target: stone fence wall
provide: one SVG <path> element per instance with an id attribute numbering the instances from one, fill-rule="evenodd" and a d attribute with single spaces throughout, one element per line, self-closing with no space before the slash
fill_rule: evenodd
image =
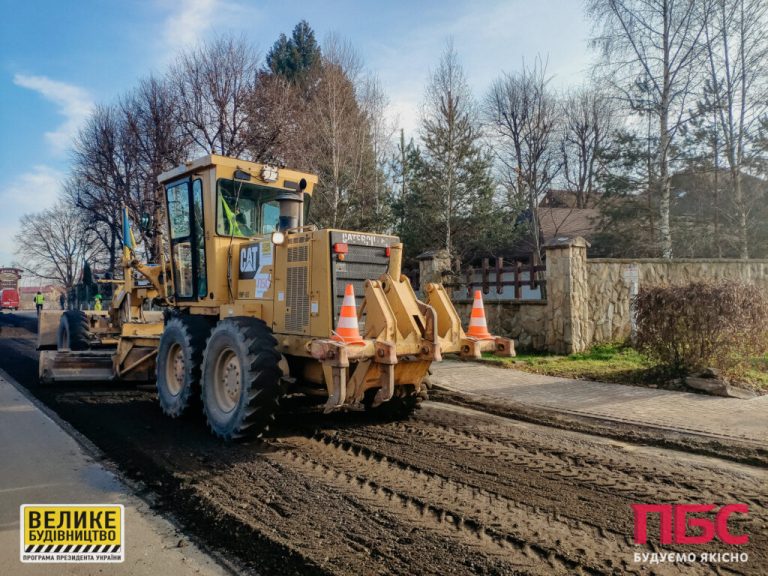
<path id="1" fill-rule="evenodd" d="M 698 281 L 708 281 L 724 279 L 737 280 L 760 285 L 768 290 L 768 260 L 680 259 L 676 260 L 650 259 L 627 260 L 621 259 L 587 259 L 587 270 L 589 297 L 589 329 L 585 344 L 587 346 L 596 343 L 626 340 L 631 335 L 631 297 L 640 287 L 658 285 L 680 285 Z"/>
<path id="2" fill-rule="evenodd" d="M 514 339 L 519 350 L 546 350 L 546 337 L 543 328 L 546 324 L 547 312 L 547 301 L 507 301 L 492 303 L 488 302 L 484 304 L 487 322 L 489 330 L 492 334 L 501 335 Z M 461 301 L 455 301 L 454 305 L 460 316 L 464 327 L 468 326 L 473 302 L 465 300 Z"/>
<path id="3" fill-rule="evenodd" d="M 731 279 L 757 284 L 768 290 L 768 260 L 681 259 L 677 260 L 651 259 L 626 260 L 622 259 L 587 259 L 588 243 L 581 238 L 562 238 L 546 245 L 547 300 L 537 301 L 486 302 L 485 306 L 489 329 L 494 333 L 516 339 L 519 348 L 525 350 L 545 350 L 563 354 L 583 351 L 595 344 L 625 340 L 631 336 L 632 316 L 632 298 L 641 287 L 656 285 L 679 285 L 697 281 Z M 471 308 L 471 303 L 457 299 L 454 303 L 466 327 Z"/>

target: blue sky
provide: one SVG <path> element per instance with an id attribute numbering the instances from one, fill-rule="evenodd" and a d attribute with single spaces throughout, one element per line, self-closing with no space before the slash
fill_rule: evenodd
<path id="1" fill-rule="evenodd" d="M 586 45 L 590 30 L 581 0 L 376 1 L 132 0 L 0 0 L 4 12 L 0 24 L 0 266 L 9 265 L 15 258 L 14 236 L 20 215 L 45 208 L 54 203 L 68 170 L 71 140 L 95 103 L 110 103 L 145 75 L 163 72 L 178 52 L 218 33 L 244 33 L 263 56 L 281 32 L 289 34 L 298 21 L 306 18 L 320 39 L 332 32 L 350 40 L 359 52 L 369 72 L 378 75 L 390 101 L 390 116 L 411 133 L 417 124 L 419 106 L 430 69 L 434 68 L 448 40 L 452 38 L 476 97 L 481 97 L 501 71 L 512 71 L 542 55 L 557 88 L 584 82 L 591 55 Z"/>

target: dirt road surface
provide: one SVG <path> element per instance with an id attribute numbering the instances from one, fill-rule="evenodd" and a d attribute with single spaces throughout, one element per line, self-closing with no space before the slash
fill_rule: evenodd
<path id="1" fill-rule="evenodd" d="M 515 420 L 441 402 L 428 402 L 407 421 L 373 420 L 369 414 L 352 412 L 323 416 L 317 407 L 299 398 L 289 400 L 265 441 L 226 445 L 209 436 L 199 412 L 174 421 L 162 415 L 151 386 L 66 384 L 44 385 L 37 384 L 37 359 L 32 338 L 34 319 L 4 314 L 0 319 L 0 367 L 94 443 L 149 504 L 169 515 L 200 544 L 232 557 L 254 574 L 736 574 L 765 574 L 768 563 L 768 476 L 765 469 L 705 456 L 628 443 Z M 633 545 L 632 503 L 747 503 L 749 515 L 731 517 L 730 530 L 750 535 L 750 544 L 737 547 L 716 543 L 693 546 L 659 546 L 655 517 L 649 517 L 649 546 Z M 634 553 L 748 553 L 749 562 L 711 563 L 635 563 Z"/>

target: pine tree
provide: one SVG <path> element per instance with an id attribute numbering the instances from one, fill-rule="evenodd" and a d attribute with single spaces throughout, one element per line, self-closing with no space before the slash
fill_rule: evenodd
<path id="1" fill-rule="evenodd" d="M 425 175 L 426 167 L 421 151 L 412 139 L 406 144 L 404 134 L 401 130 L 400 140 L 391 163 L 393 186 L 392 210 L 395 231 L 405 246 L 405 260 L 412 264 L 417 255 L 440 246 L 442 238 L 440 232 L 438 203 L 434 193 L 426 183 Z"/>
<path id="2" fill-rule="evenodd" d="M 290 39 L 284 34 L 280 36 L 268 53 L 266 59 L 267 65 L 274 74 L 280 75 L 292 82 L 301 83 L 305 81 L 309 73 L 321 62 L 321 51 L 311 26 L 303 19 L 295 26 Z"/>
<path id="3" fill-rule="evenodd" d="M 281 33 L 278 39 L 273 45 L 266 57 L 267 65 L 272 72 L 276 74 L 280 74 L 284 76 L 291 74 L 293 66 L 293 51 L 292 42 L 288 39 L 284 33 Z"/>
<path id="4" fill-rule="evenodd" d="M 657 222 L 655 216 L 657 209 L 657 195 L 653 193 L 657 182 L 654 176 L 653 152 L 657 149 L 656 140 L 649 135 L 645 138 L 635 133 L 621 130 L 615 133 L 612 139 L 615 145 L 603 151 L 602 161 L 607 169 L 598 177 L 598 186 L 603 192 L 599 231 L 592 241 L 590 255 L 600 257 L 651 257 L 656 255 Z"/>

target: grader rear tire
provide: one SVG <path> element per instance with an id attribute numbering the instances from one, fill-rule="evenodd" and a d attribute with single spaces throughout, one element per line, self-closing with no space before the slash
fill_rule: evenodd
<path id="1" fill-rule="evenodd" d="M 204 318 L 192 316 L 173 317 L 166 323 L 160 340 L 156 365 L 157 387 L 159 401 L 162 411 L 174 419 L 184 413 L 199 395 L 201 367 L 206 338 L 210 331 L 210 325 Z"/>
<path id="2" fill-rule="evenodd" d="M 87 350 L 90 346 L 89 337 L 90 331 L 88 321 L 85 312 L 78 310 L 67 310 L 62 314 L 57 332 L 57 351 L 65 350 L 78 351 Z"/>
<path id="3" fill-rule="evenodd" d="M 259 437 L 267 430 L 274 419 L 283 391 L 281 382 L 282 372 L 279 366 L 281 356 L 276 350 L 277 342 L 264 322 L 253 318 L 232 318 L 220 321 L 213 330 L 206 346 L 202 372 L 202 390 L 203 406 L 209 427 L 215 435 L 225 440 L 239 439 L 246 436 Z"/>

